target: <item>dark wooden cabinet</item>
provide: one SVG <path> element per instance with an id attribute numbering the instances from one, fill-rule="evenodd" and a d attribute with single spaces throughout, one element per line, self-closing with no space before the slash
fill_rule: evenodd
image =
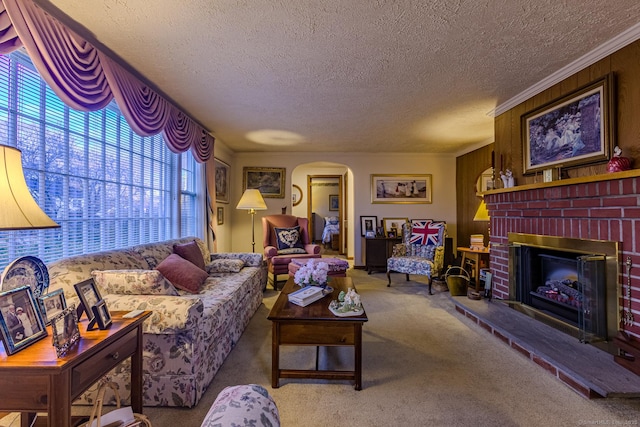
<path id="1" fill-rule="evenodd" d="M 396 238 L 377 237 L 373 238 L 363 238 L 364 241 L 362 247 L 364 248 L 365 266 L 366 270 L 370 274 L 375 271 L 381 271 L 386 272 L 387 263 L 387 259 L 391 257 L 394 245 L 402 242 L 401 238 Z"/>

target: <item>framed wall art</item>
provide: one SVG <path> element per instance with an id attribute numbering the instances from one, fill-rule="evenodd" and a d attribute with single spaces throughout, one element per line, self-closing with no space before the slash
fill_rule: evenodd
<path id="1" fill-rule="evenodd" d="M 284 198 L 284 192 L 285 176 L 286 168 L 254 167 L 243 167 L 243 194 L 246 189 L 258 189 L 264 198 Z"/>
<path id="2" fill-rule="evenodd" d="M 294 184 L 292 186 L 292 206 L 296 206 L 300 204 L 302 200 L 302 190 L 298 185 Z"/>
<path id="3" fill-rule="evenodd" d="M 223 207 L 217 207 L 217 215 L 216 213 L 217 221 L 217 225 L 223 225 L 224 223 L 224 211 Z"/>
<path id="4" fill-rule="evenodd" d="M 40 312 L 33 297 L 33 290 L 28 286 L 25 286 L 7 291 L 0 294 L 0 326 L 3 344 L 7 355 L 13 354 L 39 340 L 47 335 L 46 327 Z"/>
<path id="5" fill-rule="evenodd" d="M 387 175 L 371 174 L 371 203 L 398 203 L 402 204 L 419 203 L 432 203 L 432 174 L 397 174 Z"/>
<path id="6" fill-rule="evenodd" d="M 214 157 L 215 173 L 215 183 L 216 201 L 223 203 L 229 203 L 230 183 L 230 166 L 224 162 Z"/>
<path id="7" fill-rule="evenodd" d="M 338 211 L 339 209 L 339 196 L 337 195 L 329 195 L 329 211 Z"/>
<path id="8" fill-rule="evenodd" d="M 377 220 L 377 216 L 360 216 L 361 224 L 361 236 L 366 237 L 376 237 L 376 231 L 378 222 Z"/>
<path id="9" fill-rule="evenodd" d="M 574 92 L 523 115 L 521 119 L 523 146 L 523 174 L 529 174 L 552 168 L 578 166 L 608 160 L 610 156 L 611 141 L 613 137 L 613 76 L 609 74 Z"/>

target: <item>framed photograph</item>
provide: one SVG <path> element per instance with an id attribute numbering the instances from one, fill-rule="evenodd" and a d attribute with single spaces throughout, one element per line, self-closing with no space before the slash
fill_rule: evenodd
<path id="1" fill-rule="evenodd" d="M 400 203 L 409 204 L 426 203 L 424 204 L 432 203 L 432 174 L 403 174 L 385 175 L 371 174 L 371 203 Z"/>
<path id="2" fill-rule="evenodd" d="M 51 322 L 53 338 L 53 344 L 56 350 L 57 357 L 61 357 L 65 355 L 72 346 L 79 340 L 80 336 L 78 325 L 78 319 L 75 306 L 73 304 L 67 308 L 53 318 Z"/>
<path id="3" fill-rule="evenodd" d="M 92 307 L 98 303 L 102 298 L 97 288 L 93 279 L 89 279 L 74 285 L 77 294 L 81 302 L 78 308 L 77 317 L 79 320 L 81 317 L 83 312 L 85 312 L 90 323 L 95 320 Z"/>
<path id="4" fill-rule="evenodd" d="M 408 222 L 408 218 L 383 218 L 382 223 L 384 230 L 385 236 L 389 238 L 397 238 L 402 236 L 402 225 L 407 222 Z"/>
<path id="5" fill-rule="evenodd" d="M 223 225 L 224 223 L 224 211 L 223 207 L 217 207 L 217 225 Z"/>
<path id="6" fill-rule="evenodd" d="M 375 237 L 376 232 L 376 228 L 378 225 L 377 216 L 360 216 L 361 224 L 361 236 L 370 237 Z"/>
<path id="7" fill-rule="evenodd" d="M 44 321 L 46 325 L 50 325 L 53 318 L 67 307 L 63 289 L 60 288 L 53 291 L 38 298 L 39 307 Z"/>
<path id="8" fill-rule="evenodd" d="M 338 211 L 339 209 L 339 196 L 337 195 L 329 195 L 329 211 Z"/>
<path id="9" fill-rule="evenodd" d="M 94 314 L 95 319 L 100 330 L 104 330 L 110 326 L 112 322 L 112 318 L 104 300 L 100 300 L 97 304 L 92 307 Z"/>
<path id="10" fill-rule="evenodd" d="M 286 168 L 252 167 L 243 167 L 243 192 L 247 189 L 258 189 L 264 198 L 284 198 L 284 192 L 285 176 Z"/>
<path id="11" fill-rule="evenodd" d="M 613 137 L 613 77 L 608 75 L 588 85 L 522 116 L 523 154 L 523 174 L 530 174 L 550 168 L 577 166 L 609 160 L 611 141 Z"/>
<path id="12" fill-rule="evenodd" d="M 30 286 L 25 286 L 0 293 L 0 328 L 2 331 L 2 339 L 7 355 L 13 354 L 35 342 L 47 335 L 46 327 L 40 312 L 33 297 L 33 292 Z"/>
<path id="13" fill-rule="evenodd" d="M 229 203 L 230 183 L 230 166 L 224 162 L 214 157 L 215 175 L 215 183 L 216 201 L 223 203 Z"/>

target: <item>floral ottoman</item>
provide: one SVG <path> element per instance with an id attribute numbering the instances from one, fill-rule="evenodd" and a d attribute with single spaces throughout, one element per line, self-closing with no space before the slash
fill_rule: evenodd
<path id="1" fill-rule="evenodd" d="M 346 271 L 349 267 L 349 263 L 343 259 L 327 257 L 324 257 L 320 259 L 314 259 L 314 262 L 326 262 L 329 268 L 328 276 L 339 277 L 346 277 Z M 309 259 L 292 259 L 288 266 L 289 276 L 293 277 L 297 271 L 309 261 Z"/>
<path id="2" fill-rule="evenodd" d="M 201 427 L 236 426 L 271 426 L 276 427 L 280 426 L 280 422 L 278 410 L 274 401 L 265 388 L 259 385 L 253 384 L 247 385 L 239 385 L 227 387 L 220 392 L 201 425 Z"/>

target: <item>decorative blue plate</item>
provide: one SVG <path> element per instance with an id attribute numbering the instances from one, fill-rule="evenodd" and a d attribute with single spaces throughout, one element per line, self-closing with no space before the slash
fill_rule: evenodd
<path id="1" fill-rule="evenodd" d="M 46 265 L 38 258 L 31 256 L 25 256 L 15 260 L 4 269 L 0 283 L 0 290 L 6 291 L 18 288 L 24 286 L 30 286 L 33 292 L 33 295 L 36 300 L 45 292 L 49 285 L 49 275 Z"/>

